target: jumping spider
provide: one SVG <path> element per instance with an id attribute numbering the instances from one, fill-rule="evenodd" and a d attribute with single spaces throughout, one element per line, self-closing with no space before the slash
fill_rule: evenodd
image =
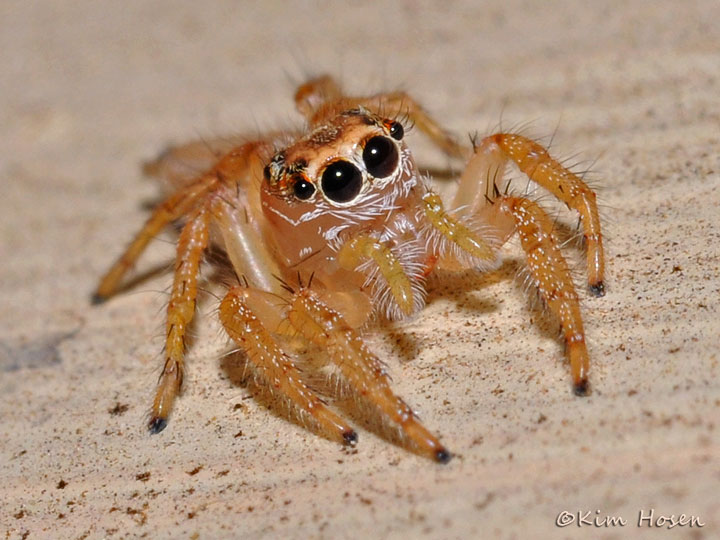
<path id="1" fill-rule="evenodd" d="M 499 248 L 516 233 L 527 258 L 528 271 L 543 300 L 561 324 L 576 395 L 587 394 L 589 362 L 577 293 L 553 231 L 553 221 L 535 201 L 507 193 L 506 165 L 512 161 L 522 173 L 580 214 L 587 256 L 589 290 L 596 296 L 603 296 L 604 255 L 595 194 L 583 181 L 552 158 L 540 144 L 516 133 L 498 133 L 474 142 L 472 149 L 460 145 L 406 93 L 396 92 L 363 97 L 347 97 L 331 77 L 320 77 L 300 86 L 295 95 L 296 106 L 307 122 L 307 131 L 274 133 L 227 148 L 222 141 L 203 141 L 168 150 L 149 169 L 175 186 L 173 194 L 160 204 L 126 250 L 101 281 L 93 300 L 107 300 L 152 238 L 168 224 L 181 219 L 172 291 L 167 309 L 165 359 L 148 425 L 153 434 L 163 430 L 183 380 L 186 329 L 194 315 L 201 258 L 211 242 L 223 247 L 241 283 L 231 288 L 219 305 L 219 317 L 230 338 L 238 344 L 258 378 L 322 433 L 354 447 L 358 434 L 307 385 L 289 347 L 290 337 L 321 348 L 349 387 L 394 427 L 416 452 L 446 463 L 452 455 L 419 421 L 411 408 L 392 392 L 384 365 L 364 344 L 360 332 L 371 318 L 401 319 L 413 315 L 425 305 L 425 279 L 435 268 L 489 270 L 499 265 Z M 404 139 L 402 115 L 448 155 L 468 160 L 449 210 L 419 172 Z"/>

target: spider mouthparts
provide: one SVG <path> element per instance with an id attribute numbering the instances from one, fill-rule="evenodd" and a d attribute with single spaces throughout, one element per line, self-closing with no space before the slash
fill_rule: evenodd
<path id="1" fill-rule="evenodd" d="M 596 297 L 601 297 L 605 295 L 605 288 L 604 283 L 603 281 L 599 281 L 599 282 L 595 284 L 591 284 L 589 287 L 590 292 Z"/>
<path id="2" fill-rule="evenodd" d="M 587 379 L 583 379 L 574 385 L 573 391 L 576 396 L 583 397 L 589 395 L 589 383 Z"/>
<path id="3" fill-rule="evenodd" d="M 358 441 L 358 437 L 357 433 L 353 430 L 350 430 L 343 433 L 342 436 L 344 440 L 347 445 L 352 447 L 356 446 L 356 445 Z"/>
<path id="4" fill-rule="evenodd" d="M 167 421 L 165 418 L 155 417 L 149 421 L 148 428 L 151 434 L 157 434 L 164 430 L 167 425 Z"/>
<path id="5" fill-rule="evenodd" d="M 443 464 L 447 464 L 451 460 L 452 456 L 450 452 L 443 448 L 441 448 L 435 452 L 435 460 L 439 463 Z"/>

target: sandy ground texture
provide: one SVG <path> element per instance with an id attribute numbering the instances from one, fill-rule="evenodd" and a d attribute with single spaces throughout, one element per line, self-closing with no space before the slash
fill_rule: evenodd
<path id="1" fill-rule="evenodd" d="M 364 2 L 345 8 L 339 2 L 265 3 L 253 9 L 234 2 L 18 2 L 0 4 L 1 259 L 0 282 L 0 538 L 229 538 L 234 537 L 379 538 L 619 538 L 643 533 L 648 538 L 717 538 L 720 534 L 718 295 L 720 287 L 720 4 L 716 2 L 530 2 Z M 554 136 L 553 152 L 577 164 L 599 188 L 608 241 L 608 295 L 596 300 L 580 289 L 592 359 L 592 396 L 575 398 L 555 325 L 531 304 L 516 278 L 523 258 L 512 244 L 499 272 L 451 277 L 431 283 L 428 306 L 416 319 L 372 334 L 368 342 L 387 362 L 396 388 L 456 455 L 447 466 L 437 465 L 383 439 L 354 405 L 338 404 L 359 427 L 360 443 L 352 453 L 287 419 L 245 382 L 213 315 L 218 301 L 206 294 L 200 305 L 195 343 L 189 353 L 186 385 L 167 430 L 155 437 L 145 431 L 146 414 L 162 361 L 163 311 L 171 275 L 164 269 L 173 258 L 172 231 L 153 243 L 134 275 L 150 274 L 104 305 L 91 308 L 88 298 L 101 275 L 144 220 L 158 187 L 140 175 L 140 164 L 171 143 L 299 123 L 291 102 L 294 81 L 331 71 L 356 93 L 405 87 L 456 133 L 487 133 L 498 126 L 523 127 L 536 136 Z M 448 160 L 413 134 L 420 162 L 446 169 Z M 578 511 L 589 521 L 624 518 L 626 526 L 577 525 Z M 683 514 L 700 520 L 670 529 L 659 517 Z M 582 282 L 585 266 L 572 246 L 567 250 Z M 561 511 L 570 513 L 570 527 L 556 526 Z M 576 216 L 561 212 L 560 219 L 574 226 Z M 637 526 L 640 511 L 655 521 Z"/>

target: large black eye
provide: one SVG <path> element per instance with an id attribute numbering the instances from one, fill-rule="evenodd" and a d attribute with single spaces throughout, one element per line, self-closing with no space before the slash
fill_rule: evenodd
<path id="1" fill-rule="evenodd" d="M 376 178 L 383 178 L 388 176 L 396 169 L 398 162 L 398 153 L 395 144 L 388 138 L 381 136 L 377 136 L 368 140 L 363 151 L 363 160 L 369 174 Z"/>
<path id="2" fill-rule="evenodd" d="M 301 200 L 306 200 L 310 198 L 315 192 L 315 188 L 313 184 L 301 176 L 293 178 L 293 186 L 292 184 L 293 191 L 296 197 Z"/>
<path id="3" fill-rule="evenodd" d="M 321 181 L 322 189 L 327 198 L 333 201 L 341 203 L 351 201 L 357 196 L 361 189 L 363 180 L 361 173 L 357 167 L 348 161 L 343 160 L 339 160 L 330 164 L 323 173 Z"/>

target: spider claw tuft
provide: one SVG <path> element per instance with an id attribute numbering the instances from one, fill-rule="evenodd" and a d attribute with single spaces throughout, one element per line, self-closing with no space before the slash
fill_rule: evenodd
<path id="1" fill-rule="evenodd" d="M 98 305 L 104 303 L 107 299 L 107 297 L 105 297 L 97 293 L 95 293 L 91 295 L 90 299 L 91 305 Z"/>
<path id="2" fill-rule="evenodd" d="M 435 452 L 435 460 L 439 463 L 446 464 L 452 459 L 452 455 L 449 451 L 444 448 L 441 448 Z"/>
<path id="3" fill-rule="evenodd" d="M 590 392 L 589 389 L 589 383 L 587 378 L 583 378 L 582 380 L 577 383 L 575 383 L 573 388 L 573 392 L 576 396 L 583 397 L 588 396 Z"/>
<path id="4" fill-rule="evenodd" d="M 352 430 L 345 431 L 342 436 L 346 444 L 351 447 L 356 447 L 358 440 L 358 436 L 355 431 L 351 429 Z"/>
<path id="5" fill-rule="evenodd" d="M 603 281 L 599 281 L 599 282 L 595 284 L 591 284 L 589 287 L 590 292 L 596 297 L 601 297 L 605 295 L 605 288 L 604 283 Z"/>
<path id="6" fill-rule="evenodd" d="M 153 417 L 148 424 L 148 428 L 151 434 L 157 434 L 161 432 L 166 428 L 167 424 L 167 419 L 158 417 Z"/>

